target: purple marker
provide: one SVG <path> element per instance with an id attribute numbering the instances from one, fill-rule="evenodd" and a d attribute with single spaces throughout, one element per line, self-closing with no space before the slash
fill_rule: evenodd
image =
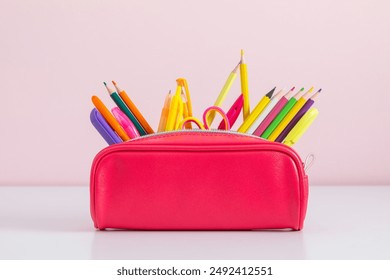
<path id="1" fill-rule="evenodd" d="M 91 111 L 90 118 L 91 122 L 95 128 L 96 128 L 100 135 L 104 138 L 106 142 L 110 145 L 123 142 L 120 138 L 106 121 L 102 115 L 95 108 Z"/>
<path id="2" fill-rule="evenodd" d="M 315 99 L 321 91 L 323 89 L 319 89 L 311 98 L 307 100 L 303 106 L 288 124 L 282 132 L 276 139 L 275 142 L 283 142 L 284 139 L 288 134 L 294 127 L 303 116 L 310 108 L 313 105 L 315 101 Z"/>

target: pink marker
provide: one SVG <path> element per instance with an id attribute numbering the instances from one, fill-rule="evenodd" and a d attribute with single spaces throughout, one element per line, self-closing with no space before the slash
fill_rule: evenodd
<path id="1" fill-rule="evenodd" d="M 140 135 L 133 123 L 130 120 L 118 107 L 114 107 L 111 111 L 116 119 L 123 128 L 130 138 L 131 139 L 139 137 Z"/>

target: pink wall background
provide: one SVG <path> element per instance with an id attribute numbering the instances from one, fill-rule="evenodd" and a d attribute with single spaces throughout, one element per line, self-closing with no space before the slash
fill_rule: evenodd
<path id="1" fill-rule="evenodd" d="M 95 154 L 106 145 L 89 122 L 89 113 L 92 108 L 91 95 L 96 93 L 108 104 L 112 104 L 101 82 L 115 79 L 129 93 L 153 126 L 157 126 L 161 108 L 166 92 L 175 87 L 175 79 L 180 76 L 187 78 L 191 88 L 195 115 L 200 116 L 203 109 L 214 101 L 230 71 L 238 61 L 240 49 L 245 48 L 247 58 L 252 107 L 271 87 L 312 86 L 324 88 L 316 106 L 320 111 L 320 116 L 295 148 L 303 158 L 310 152 L 316 153 L 317 161 L 309 173 L 312 184 L 390 184 L 389 82 L 390 48 L 390 22 L 388 1 L 128 1 L 4 1 L 0 3 L 0 77 L 1 82 L 0 119 L 1 142 L 0 149 L 0 185 L 88 185 L 90 164 Z M 231 104 L 239 92 L 238 78 L 224 106 Z"/>

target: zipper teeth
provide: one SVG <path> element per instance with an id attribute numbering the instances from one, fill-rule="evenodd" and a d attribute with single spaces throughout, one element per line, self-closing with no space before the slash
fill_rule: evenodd
<path id="1" fill-rule="evenodd" d="M 266 141 L 274 143 L 274 142 L 268 140 L 255 135 L 228 130 L 210 129 L 206 130 L 196 129 L 193 129 L 189 130 L 176 130 L 170 131 L 158 132 L 141 136 L 134 139 L 129 140 L 123 143 L 130 142 L 132 142 L 144 139 L 150 138 L 156 136 L 169 134 L 173 134 L 188 133 L 188 132 L 193 133 L 208 133 L 227 134 L 236 135 L 253 138 L 257 139 L 261 139 Z M 304 162 L 302 162 L 302 164 L 305 170 L 306 167 Z"/>
<path id="2" fill-rule="evenodd" d="M 158 132 L 151 134 L 144 135 L 137 138 L 126 141 L 127 142 L 131 142 L 144 139 L 149 138 L 156 136 L 170 134 L 191 133 L 193 132 L 198 133 L 208 133 L 227 134 L 236 135 L 248 137 L 257 139 L 268 140 L 263 138 L 250 134 L 227 130 L 210 129 L 206 130 L 197 129 L 193 129 L 191 130 L 176 130 L 170 131 Z"/>

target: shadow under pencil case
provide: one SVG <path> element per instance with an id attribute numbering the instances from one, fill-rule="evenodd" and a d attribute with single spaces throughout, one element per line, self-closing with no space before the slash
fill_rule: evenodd
<path id="1" fill-rule="evenodd" d="M 283 144 L 269 141 L 249 135 L 234 132 L 195 130 L 184 130 L 150 135 L 125 142 L 109 146 L 98 153 L 93 161 L 90 180 L 90 208 L 95 227 L 99 229 L 109 228 L 139 230 L 213 230 L 302 229 L 306 213 L 308 194 L 308 180 L 302 161 L 294 150 Z"/>

